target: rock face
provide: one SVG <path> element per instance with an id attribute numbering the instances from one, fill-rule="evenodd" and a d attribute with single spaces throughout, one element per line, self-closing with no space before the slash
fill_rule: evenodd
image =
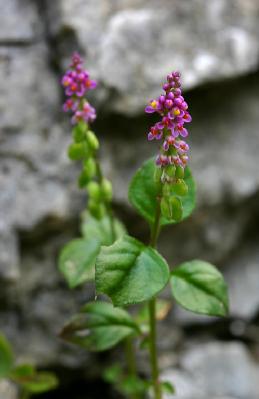
<path id="1" fill-rule="evenodd" d="M 181 362 L 181 371 L 172 369 L 165 372 L 163 378 L 175 384 L 176 388 L 176 396 L 166 396 L 166 398 L 189 399 L 226 398 L 248 398 L 255 399 L 259 398 L 258 391 L 259 366 L 254 363 L 244 345 L 239 343 L 223 344 L 219 342 L 212 342 L 208 344 L 197 345 L 192 349 L 183 354 Z"/>
<path id="2" fill-rule="evenodd" d="M 258 272 L 259 126 L 259 82 L 258 78 L 259 42 L 259 0 L 195 0 L 191 2 L 178 0 L 40 0 L 0 0 L 4 2 L 0 17 L 0 183 L 0 327 L 12 341 L 19 359 L 27 359 L 41 366 L 81 367 L 85 363 L 97 364 L 97 358 L 65 346 L 55 337 L 65 320 L 83 303 L 94 296 L 91 286 L 75 292 L 68 291 L 56 268 L 56 257 L 62 245 L 78 232 L 78 214 L 84 207 L 85 195 L 77 189 L 75 181 L 79 168 L 67 160 L 66 151 L 70 138 L 69 122 L 61 115 L 62 95 L 59 85 L 60 77 L 73 50 L 78 50 L 85 56 L 90 73 L 101 82 L 90 99 L 97 108 L 98 118 L 94 128 L 102 140 L 101 156 L 105 172 L 114 181 L 115 203 L 131 233 L 146 240 L 148 227 L 133 212 L 127 201 L 127 185 L 133 173 L 143 160 L 156 152 L 156 145 L 146 142 L 146 132 L 153 121 L 142 113 L 147 101 L 158 94 L 165 75 L 173 69 L 181 70 L 193 120 L 190 137 L 192 168 L 198 184 L 198 209 L 189 220 L 162 233 L 161 250 L 172 265 L 187 259 L 200 257 L 218 264 L 229 282 L 233 323 L 242 318 L 242 323 L 253 327 L 259 312 Z M 251 383 L 258 389 L 256 378 L 245 382 L 245 376 L 258 370 L 242 345 L 213 343 L 205 348 L 200 346 L 188 355 L 174 354 L 185 371 L 175 369 L 176 383 L 179 379 L 179 396 L 187 399 L 203 398 L 203 387 L 211 398 L 256 399 Z M 177 332 L 187 328 L 186 336 L 188 341 L 188 328 L 201 322 L 200 318 L 191 317 L 179 310 L 173 310 L 165 329 L 177 324 Z M 216 362 L 224 364 L 216 373 L 215 381 L 224 380 L 219 386 L 223 391 L 212 390 L 200 379 L 202 375 L 209 377 Z M 200 374 L 191 374 L 186 357 L 196 370 L 201 370 Z M 213 320 L 207 335 L 214 337 Z M 223 333 L 231 334 L 226 321 Z M 202 319 L 201 328 L 207 325 L 207 319 Z M 212 362 L 213 368 L 205 367 L 206 362 Z M 182 348 L 182 338 L 176 346 Z"/>
<path id="3" fill-rule="evenodd" d="M 97 76 L 106 87 L 106 95 L 112 90 L 114 95 L 109 101 L 110 108 L 124 113 L 135 114 L 143 107 L 149 97 L 156 96 L 164 76 L 173 68 L 183 71 L 185 88 L 192 88 L 206 82 L 234 76 L 256 69 L 258 63 L 259 47 L 257 37 L 259 32 L 258 23 L 259 5 L 254 1 L 243 2 L 237 0 L 225 1 L 213 0 L 208 3 L 203 0 L 194 0 L 191 5 L 186 2 L 165 0 L 159 1 L 137 0 L 129 1 L 103 0 L 97 3 L 93 0 L 86 1 L 76 0 L 72 2 L 68 0 L 59 0 L 50 4 L 51 28 L 54 34 L 62 35 L 65 30 L 69 30 L 78 44 L 94 64 Z"/>

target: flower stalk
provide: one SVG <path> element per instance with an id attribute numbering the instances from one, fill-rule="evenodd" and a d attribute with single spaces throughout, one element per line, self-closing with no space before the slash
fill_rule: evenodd
<path id="1" fill-rule="evenodd" d="M 152 383 L 154 394 L 154 399 L 162 399 L 162 394 L 160 382 L 159 377 L 159 370 L 157 348 L 157 343 L 156 345 L 157 338 L 156 315 L 156 299 L 155 297 L 150 300 L 148 305 L 149 307 L 149 326 L 150 330 L 149 341 L 149 345 L 150 359 L 152 379 Z M 153 248 L 156 248 L 160 230 L 160 223 L 161 209 L 160 204 L 161 200 L 161 196 L 157 196 L 157 203 L 155 219 L 154 223 L 151 229 L 151 233 L 150 244 Z"/>

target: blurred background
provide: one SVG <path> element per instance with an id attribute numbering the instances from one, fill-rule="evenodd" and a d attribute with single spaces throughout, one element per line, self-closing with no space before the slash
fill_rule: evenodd
<path id="1" fill-rule="evenodd" d="M 143 110 L 147 101 L 160 93 L 166 74 L 177 69 L 181 71 L 185 96 L 194 121 L 190 126 L 191 164 L 198 186 L 197 208 L 192 217 L 177 226 L 164 229 L 159 248 L 172 266 L 183 260 L 200 257 L 215 264 L 222 270 L 229 285 L 231 304 L 231 316 L 223 320 L 192 315 L 174 305 L 167 320 L 160 324 L 160 364 L 163 376 L 176 384 L 178 399 L 259 399 L 259 104 L 259 0 L 0 0 L 0 318 L 0 329 L 13 344 L 18 360 L 32 362 L 39 367 L 57 371 L 61 381 L 60 389 L 38 397 L 49 399 L 73 399 L 120 398 L 115 392 L 101 380 L 102 371 L 112 360 L 121 357 L 121 349 L 101 355 L 90 354 L 61 342 L 57 335 L 64 322 L 86 301 L 94 298 L 93 286 L 70 292 L 57 270 L 57 255 L 63 244 L 79 234 L 79 215 L 86 201 L 85 194 L 77 189 L 76 180 L 80 166 L 69 161 L 65 153 L 71 137 L 68 118 L 61 112 L 63 100 L 60 79 L 74 49 L 82 54 L 92 78 L 99 80 L 99 88 L 88 98 L 97 109 L 98 118 L 93 127 L 102 142 L 101 157 L 105 172 L 114 183 L 116 213 L 124 220 L 130 232 L 146 242 L 148 238 L 148 227 L 131 208 L 127 199 L 127 185 L 136 168 L 148 157 L 156 152 L 156 144 L 146 142 L 146 134 L 153 121 Z M 16 388 L 5 382 L 0 382 L 0 399 L 17 399 Z M 139 372 L 147 376 L 149 371 L 146 356 L 140 353 Z"/>

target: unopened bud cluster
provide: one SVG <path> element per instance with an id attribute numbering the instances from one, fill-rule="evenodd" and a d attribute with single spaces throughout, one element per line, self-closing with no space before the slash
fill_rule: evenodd
<path id="1" fill-rule="evenodd" d="M 164 93 L 156 99 L 150 101 L 148 105 L 144 110 L 148 113 L 158 113 L 161 117 L 161 121 L 152 126 L 148 134 L 148 140 L 157 140 L 162 141 L 159 154 L 156 159 L 156 164 L 158 167 L 155 174 L 156 181 L 163 184 L 162 190 L 161 209 L 163 215 L 169 219 L 173 219 L 178 222 L 182 217 L 182 205 L 181 198 L 187 194 L 188 188 L 184 180 L 184 171 L 189 159 L 188 155 L 189 147 L 183 138 L 188 137 L 188 132 L 185 126 L 185 123 L 191 122 L 191 117 L 188 111 L 188 105 L 182 95 L 180 79 L 180 73 L 176 71 L 167 76 L 167 81 L 163 86 Z"/>
<path id="2" fill-rule="evenodd" d="M 62 84 L 65 88 L 65 94 L 71 97 L 65 103 L 63 107 L 65 112 L 69 110 L 73 111 L 72 122 L 74 125 L 72 132 L 73 141 L 68 148 L 68 155 L 71 160 L 80 160 L 84 164 L 80 175 L 78 179 L 78 184 L 80 188 L 86 189 L 89 198 L 88 205 L 88 210 L 95 218 L 100 219 L 104 216 L 107 210 L 107 205 L 112 201 L 112 186 L 109 180 L 102 176 L 99 165 L 97 161 L 96 153 L 99 148 L 99 142 L 94 132 L 90 130 L 89 125 L 95 118 L 95 110 L 89 104 L 84 96 L 89 89 L 93 89 L 96 85 L 96 82 L 90 80 L 88 72 L 83 69 L 82 64 L 82 58 L 77 54 L 73 54 L 71 68 L 67 71 L 62 80 Z"/>

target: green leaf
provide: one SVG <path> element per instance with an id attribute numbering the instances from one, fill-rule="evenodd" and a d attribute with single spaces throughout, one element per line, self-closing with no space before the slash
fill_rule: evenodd
<path id="1" fill-rule="evenodd" d="M 10 376 L 12 380 L 21 385 L 23 389 L 30 393 L 34 394 L 41 393 L 54 389 L 58 386 L 58 382 L 57 378 L 54 373 L 46 372 L 39 372 L 31 365 L 23 364 L 18 366 L 13 369 Z"/>
<path id="2" fill-rule="evenodd" d="M 171 280 L 172 293 L 177 302 L 186 309 L 196 313 L 218 316 L 225 316 L 228 312 L 228 301 L 227 286 L 221 273 L 212 265 L 206 262 L 199 260 L 194 260 L 182 264 L 173 270 Z"/>
<path id="3" fill-rule="evenodd" d="M 28 376 L 32 376 L 34 375 L 36 371 L 34 366 L 30 364 L 23 364 L 16 366 L 11 372 L 11 378 L 20 383 L 23 379 L 24 377 L 26 381 L 26 379 Z"/>
<path id="4" fill-rule="evenodd" d="M 60 272 L 63 274 L 70 288 L 73 288 L 85 282 L 90 281 L 94 279 L 94 268 L 96 257 L 100 249 L 100 245 L 99 241 L 94 238 L 90 238 L 86 239 L 77 239 L 73 240 L 66 245 L 62 250 L 60 254 L 58 264 Z"/>
<path id="5" fill-rule="evenodd" d="M 129 375 L 120 380 L 119 384 L 118 385 L 118 390 L 122 393 L 127 396 L 132 396 L 137 394 L 141 394 L 145 393 L 149 386 L 149 384 L 144 380 L 137 376 L 131 375 Z"/>
<path id="6" fill-rule="evenodd" d="M 149 223 L 153 224 L 155 220 L 155 216 L 157 203 L 157 197 L 160 191 L 160 184 L 154 180 L 154 176 L 156 168 L 154 157 L 145 162 L 141 168 L 137 171 L 130 184 L 129 191 L 129 200 L 133 206 Z M 190 216 L 195 206 L 195 195 L 196 193 L 195 184 L 189 167 L 185 168 L 185 175 L 184 180 L 188 187 L 188 194 L 180 198 L 183 206 L 183 213 L 182 220 Z M 162 216 L 160 221 L 161 225 L 176 223 L 176 221 L 170 220 L 163 216 Z"/>
<path id="7" fill-rule="evenodd" d="M 162 390 L 164 393 L 175 394 L 175 387 L 168 381 L 163 381 L 161 384 Z"/>
<path id="8" fill-rule="evenodd" d="M 81 314 L 76 315 L 64 328 L 61 333 L 61 337 L 71 342 L 81 346 L 91 351 L 101 351 L 106 350 L 114 346 L 122 340 L 131 335 L 139 334 L 139 328 L 130 315 L 124 309 L 114 308 L 112 304 L 98 301 L 96 302 L 89 303 L 83 307 Z"/>
<path id="9" fill-rule="evenodd" d="M 31 376 L 29 376 L 25 381 L 25 376 L 20 382 L 24 389 L 26 389 L 29 393 L 33 394 L 37 394 L 49 391 L 54 389 L 58 386 L 58 382 L 57 378 L 53 373 L 47 372 L 36 372 L 36 373 Z"/>
<path id="10" fill-rule="evenodd" d="M 3 334 L 0 334 L 0 378 L 3 378 L 7 376 L 10 372 L 13 366 L 14 361 L 12 349 L 9 343 Z"/>
<path id="11" fill-rule="evenodd" d="M 163 289 L 167 283 L 169 278 L 169 269 L 167 264 L 163 257 L 154 249 L 146 246 L 137 240 L 129 236 L 124 236 L 118 240 L 112 245 L 108 247 L 102 247 L 96 261 L 96 272 L 95 279 L 97 292 L 106 294 L 111 298 L 115 306 L 121 306 L 138 303 L 142 302 L 151 298 Z"/>
<path id="12" fill-rule="evenodd" d="M 107 367 L 104 371 L 103 375 L 103 379 L 107 382 L 111 384 L 115 384 L 116 383 L 120 380 L 122 379 L 123 372 L 122 367 L 120 364 L 114 364 L 111 366 Z"/>
<path id="13" fill-rule="evenodd" d="M 86 240 L 87 239 L 94 237 L 100 241 L 100 245 L 105 245 L 109 246 L 114 242 L 113 237 L 111 223 L 110 218 L 107 216 L 103 217 L 100 221 L 90 215 L 87 211 L 83 216 L 83 221 L 81 227 L 82 234 Z M 114 218 L 114 225 L 115 239 L 118 239 L 126 233 L 126 229 L 123 225 L 118 219 Z"/>

